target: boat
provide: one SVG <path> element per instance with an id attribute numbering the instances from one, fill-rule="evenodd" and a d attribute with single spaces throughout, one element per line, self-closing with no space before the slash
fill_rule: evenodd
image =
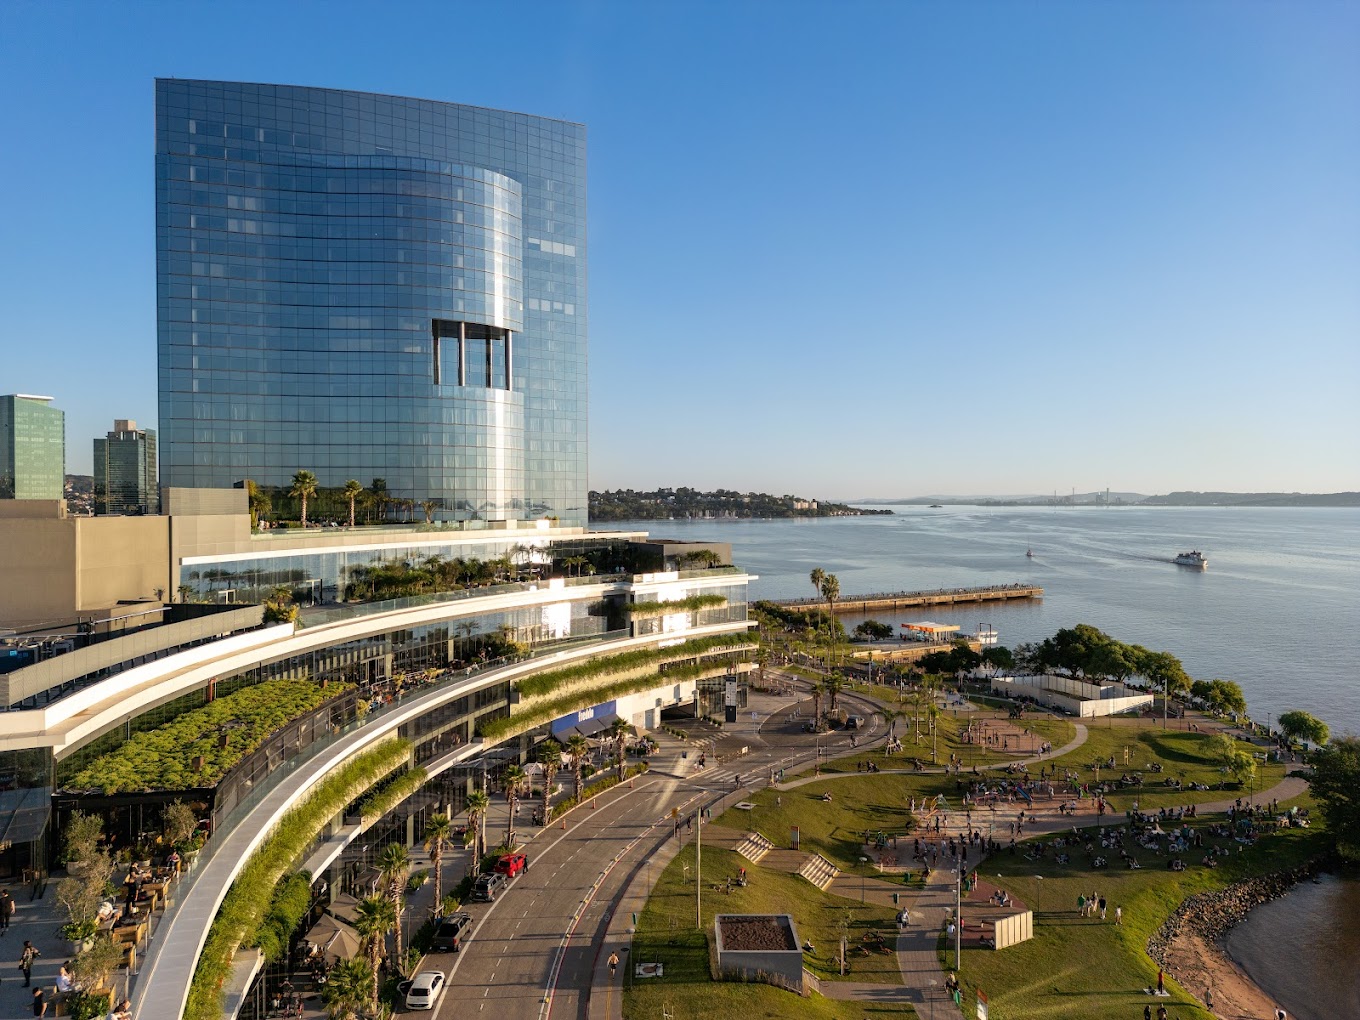
<path id="1" fill-rule="evenodd" d="M 1026 558 L 1033 558 L 1034 554 L 1032 548 L 1028 548 L 1026 554 Z"/>
<path id="2" fill-rule="evenodd" d="M 942 508 L 942 504 L 932 504 L 929 508 L 935 509 Z"/>
<path id="3" fill-rule="evenodd" d="M 1203 569 L 1207 567 L 1207 559 L 1200 551 L 1194 550 L 1193 551 L 1180 553 L 1174 558 L 1173 562 L 1179 565 Z"/>

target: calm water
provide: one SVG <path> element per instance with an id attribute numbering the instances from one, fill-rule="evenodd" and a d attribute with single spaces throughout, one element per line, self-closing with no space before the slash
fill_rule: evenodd
<path id="1" fill-rule="evenodd" d="M 654 536 L 731 542 L 735 560 L 761 577 L 752 587 L 753 598 L 810 597 L 809 573 L 816 565 L 837 574 L 844 594 L 1026 581 L 1045 587 L 1042 601 L 873 614 L 894 624 L 913 618 L 959 623 L 969 632 L 985 621 L 998 629 L 1003 645 L 1036 640 L 1079 622 L 1092 624 L 1120 639 L 1177 654 L 1193 677 L 1234 679 L 1242 685 L 1253 715 L 1262 720 L 1294 707 L 1312 711 L 1338 731 L 1360 732 L 1360 695 L 1355 686 L 1355 663 L 1360 660 L 1360 509 L 1051 508 L 895 507 L 896 516 L 762 521 L 637 522 Z M 1178 552 L 1194 548 L 1207 554 L 1209 569 L 1197 572 L 1168 562 Z"/>
<path id="2" fill-rule="evenodd" d="M 1300 707 L 1326 720 L 1335 732 L 1360 732 L 1360 695 L 1355 682 L 1360 653 L 1360 509 L 1051 508 L 894 507 L 895 517 L 773 521 L 639 522 L 635 526 L 658 537 L 731 542 L 735 561 L 761 577 L 752 587 L 752 598 L 810 597 L 809 573 L 817 565 L 837 574 L 845 595 L 1021 581 L 1039 584 L 1047 591 L 1043 601 L 873 614 L 886 623 L 928 618 L 974 630 L 980 622 L 995 626 L 1004 645 L 1036 640 L 1083 621 L 1125 641 L 1175 653 L 1195 678 L 1228 678 L 1240 682 L 1256 719 Z M 1255 912 L 1232 935 L 1229 949 L 1258 982 L 1299 1020 L 1360 1016 L 1360 883 L 1331 880 L 1322 885 L 1307 884 Z M 1177 552 L 1199 548 L 1210 560 L 1205 572 L 1182 568 L 1168 562 Z"/>
<path id="3" fill-rule="evenodd" d="M 1226 943 L 1231 956 L 1270 994 L 1278 999 L 1294 1020 L 1334 1020 L 1360 1017 L 1360 953 L 1360 927 L 1354 919 L 1360 915 L 1360 883 L 1323 876 L 1321 884 L 1302 883 L 1284 897 L 1254 909 L 1246 920 L 1230 931 Z"/>

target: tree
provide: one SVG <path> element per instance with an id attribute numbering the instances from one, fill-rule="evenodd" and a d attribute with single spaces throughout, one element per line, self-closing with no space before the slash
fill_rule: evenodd
<path id="1" fill-rule="evenodd" d="M 341 494 L 347 499 L 349 508 L 349 527 L 355 527 L 355 519 L 356 501 L 364 491 L 362 485 L 355 479 L 346 480 Z"/>
<path id="2" fill-rule="evenodd" d="M 1220 770 L 1232 776 L 1239 785 L 1244 785 L 1254 778 L 1256 770 L 1256 762 L 1251 752 L 1243 747 L 1240 743 L 1227 734 L 1220 733 L 1211 740 L 1209 751 Z"/>
<path id="3" fill-rule="evenodd" d="M 919 667 L 927 674 L 945 674 L 953 671 L 953 658 L 952 651 L 944 651 L 940 650 L 927 653 L 917 660 Z"/>
<path id="4" fill-rule="evenodd" d="M 385 847 L 379 855 L 377 863 L 380 877 L 387 886 L 387 895 L 393 906 L 394 913 L 398 920 L 394 927 L 394 954 L 397 974 L 405 974 L 405 964 L 400 917 L 403 908 L 404 884 L 411 865 L 410 857 L 405 844 L 395 843 Z"/>
<path id="5" fill-rule="evenodd" d="M 1328 725 L 1305 711 L 1293 710 L 1281 714 L 1278 719 L 1279 728 L 1290 741 L 1297 740 L 1313 744 L 1319 747 L 1327 743 L 1330 734 Z"/>
<path id="6" fill-rule="evenodd" d="M 574 799 L 579 802 L 582 794 L 582 768 L 590 752 L 589 742 L 585 737 L 579 734 L 575 734 L 568 740 L 566 751 L 573 771 L 574 787 Z"/>
<path id="7" fill-rule="evenodd" d="M 839 696 L 845 686 L 845 680 L 842 674 L 838 672 L 831 672 L 822 682 L 822 688 L 828 700 L 828 711 L 834 714 L 837 709 Z"/>
<path id="8" fill-rule="evenodd" d="M 1360 863 L 1360 737 L 1346 735 L 1329 742 L 1312 755 L 1311 792 L 1318 801 L 1329 833 L 1334 839 L 1338 854 L 1344 859 Z"/>
<path id="9" fill-rule="evenodd" d="M 984 648 L 981 654 L 983 662 L 992 667 L 999 670 L 1010 670 L 1015 668 L 1016 660 L 1012 653 L 1008 648 L 999 645 Z"/>
<path id="10" fill-rule="evenodd" d="M 983 661 L 982 655 L 971 648 L 966 641 L 960 640 L 955 642 L 949 654 L 949 663 L 950 671 L 956 675 L 968 672 L 978 667 Z"/>
<path id="11" fill-rule="evenodd" d="M 1247 710 L 1247 703 L 1240 685 L 1235 682 L 1221 679 L 1214 679 L 1206 682 L 1196 681 L 1191 688 L 1191 695 L 1199 698 L 1213 714 L 1225 714 L 1244 715 Z"/>
<path id="12" fill-rule="evenodd" d="M 898 721 L 905 720 L 907 714 L 901 710 L 891 709 L 883 709 L 880 713 L 889 726 L 889 732 L 887 741 L 885 743 L 885 758 L 891 753 L 892 743 L 895 736 L 895 728 Z"/>
<path id="13" fill-rule="evenodd" d="M 437 914 L 443 899 L 442 870 L 444 852 L 451 845 L 453 832 L 452 822 L 446 814 L 439 813 L 431 816 L 427 822 L 424 833 L 424 847 L 430 856 L 434 878 L 433 912 Z"/>
<path id="14" fill-rule="evenodd" d="M 820 597 L 822 592 L 822 586 L 827 575 L 825 571 L 820 567 L 816 567 L 809 573 L 809 579 L 814 589 L 814 597 Z M 814 634 L 813 640 L 816 641 L 818 626 L 814 618 L 813 630 Z"/>
<path id="15" fill-rule="evenodd" d="M 624 770 L 624 754 L 626 742 L 629 736 L 636 732 L 635 727 L 621 718 L 616 717 L 606 731 L 607 737 L 614 742 L 615 749 L 615 760 L 619 782 L 622 782 Z"/>
<path id="16" fill-rule="evenodd" d="M 263 492 L 253 480 L 247 479 L 244 484 L 248 495 L 248 506 L 252 521 L 252 526 L 257 526 L 260 520 L 272 512 L 272 499 L 267 493 Z"/>
<path id="17" fill-rule="evenodd" d="M 376 895 L 360 900 L 355 909 L 355 928 L 359 935 L 366 940 L 371 970 L 376 977 L 381 951 L 385 946 L 386 936 L 397 924 L 397 915 L 392 903 L 386 896 Z M 378 1011 L 378 987 L 375 979 L 371 992 L 372 1011 L 376 1015 Z"/>
<path id="18" fill-rule="evenodd" d="M 828 605 L 828 651 L 827 668 L 830 669 L 834 652 L 835 640 L 835 622 L 834 607 L 835 601 L 839 599 L 841 591 L 838 578 L 833 574 L 825 574 L 821 583 L 821 593 Z"/>
<path id="19" fill-rule="evenodd" d="M 439 505 L 436 501 L 427 499 L 421 502 L 421 507 L 425 517 L 425 524 L 433 524 L 434 520 L 434 514 Z"/>
<path id="20" fill-rule="evenodd" d="M 884 640 L 892 637 L 894 631 L 890 625 L 876 620 L 866 620 L 855 626 L 854 633 L 857 637 L 866 640 Z"/>
<path id="21" fill-rule="evenodd" d="M 390 502 L 390 494 L 385 478 L 378 477 L 371 480 L 369 491 L 372 505 L 377 508 L 380 520 L 385 520 L 387 508 Z"/>
<path id="22" fill-rule="evenodd" d="M 510 764 L 504 771 L 502 775 L 502 786 L 508 802 L 509 808 L 507 819 L 506 846 L 513 849 L 514 841 L 514 828 L 515 814 L 520 794 L 528 775 L 519 764 Z"/>
<path id="23" fill-rule="evenodd" d="M 321 994 L 330 1020 L 354 1020 L 362 1014 L 366 1005 L 373 1003 L 376 1011 L 376 977 L 370 962 L 362 959 L 353 959 L 340 962 L 328 975 Z"/>
<path id="24" fill-rule="evenodd" d="M 299 470 L 294 474 L 289 491 L 289 495 L 299 499 L 301 504 L 300 520 L 303 526 L 307 525 L 307 511 L 309 498 L 316 494 L 318 484 L 316 476 L 312 472 L 305 470 Z"/>
<path id="25" fill-rule="evenodd" d="M 490 802 L 488 795 L 481 791 L 473 791 L 466 797 L 466 808 L 473 837 L 472 842 L 472 861 L 468 870 L 468 875 L 474 878 L 480 873 L 480 864 L 484 851 L 484 825 Z"/>
<path id="26" fill-rule="evenodd" d="M 75 811 L 68 818 L 64 836 L 64 851 L 62 857 L 63 863 L 79 862 L 93 855 L 98 849 L 103 836 L 103 821 L 101 816 Z"/>
<path id="27" fill-rule="evenodd" d="M 1170 699 L 1174 695 L 1188 693 L 1193 682 L 1185 671 L 1179 659 L 1170 653 L 1142 650 L 1137 659 L 1138 670 L 1148 681 L 1153 688 L 1162 688 L 1164 696 L 1164 720 L 1167 714 Z"/>
<path id="28" fill-rule="evenodd" d="M 561 769 L 563 760 L 563 752 L 562 745 L 550 737 L 539 746 L 537 756 L 538 760 L 542 767 L 543 775 L 542 800 L 543 800 L 542 817 L 543 822 L 546 826 L 549 816 L 552 785 L 557 773 Z"/>
<path id="29" fill-rule="evenodd" d="M 166 843 L 173 847 L 189 839 L 196 830 L 198 821 L 191 807 L 181 801 L 177 800 L 166 806 L 162 816 L 162 825 Z"/>

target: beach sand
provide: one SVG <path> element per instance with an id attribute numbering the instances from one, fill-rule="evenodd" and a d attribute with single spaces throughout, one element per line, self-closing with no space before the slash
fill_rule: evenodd
<path id="1" fill-rule="evenodd" d="M 1168 951 L 1168 973 L 1184 988 L 1204 1002 L 1206 982 L 1212 987 L 1213 1013 L 1224 1020 L 1259 1020 L 1273 1017 L 1276 1005 L 1227 954 L 1224 949 L 1196 934 L 1183 932 L 1171 944 Z"/>

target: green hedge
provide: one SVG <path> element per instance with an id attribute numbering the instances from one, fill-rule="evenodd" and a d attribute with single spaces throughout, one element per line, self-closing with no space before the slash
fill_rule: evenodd
<path id="1" fill-rule="evenodd" d="M 268 961 L 273 962 L 282 959 L 287 952 L 291 937 L 307 914 L 311 903 L 310 888 L 311 878 L 309 873 L 302 871 L 286 875 L 275 887 L 270 907 L 253 940 L 253 944 L 261 950 Z"/>
<path id="2" fill-rule="evenodd" d="M 222 1013 L 222 988 L 230 973 L 232 957 L 240 945 L 256 941 L 260 927 L 269 911 L 277 882 L 309 846 L 324 825 L 362 793 L 410 759 L 410 743 L 394 737 L 348 760 L 343 766 L 323 779 L 303 802 L 289 811 L 246 863 L 225 898 L 212 925 L 199 958 L 184 1014 L 184 1020 L 220 1020 Z"/>
<path id="3" fill-rule="evenodd" d="M 671 601 L 649 601 L 628 603 L 623 607 L 626 614 L 637 617 L 648 617 L 683 612 L 693 612 L 727 605 L 727 597 L 715 594 L 691 595 L 685 598 Z"/>
<path id="4" fill-rule="evenodd" d="M 155 790 L 182 790 L 213 785 L 285 724 L 315 710 L 349 686 L 332 682 L 325 689 L 311 680 L 286 679 L 262 682 L 219 698 L 202 707 L 185 713 L 165 725 L 136 734 L 117 749 L 93 760 L 61 786 L 68 791 L 93 791 L 109 794 Z M 192 769 L 192 759 L 201 755 L 204 759 L 203 769 Z M 226 747 L 220 746 L 219 737 L 226 737 Z"/>
<path id="5" fill-rule="evenodd" d="M 478 721 L 476 733 L 485 739 L 495 741 L 538 724 L 567 714 L 578 709 L 648 689 L 663 683 L 668 684 L 698 678 L 722 663 L 709 662 L 670 668 L 663 674 L 650 674 L 620 681 L 537 703 L 509 716 Z"/>
<path id="6" fill-rule="evenodd" d="M 572 666 L 545 672 L 516 681 L 515 687 L 522 697 L 531 698 L 549 694 L 561 687 L 579 680 L 631 671 L 636 669 L 691 657 L 718 649 L 752 649 L 757 645 L 743 634 L 690 639 L 679 645 L 662 649 L 642 649 L 589 660 Z"/>
<path id="7" fill-rule="evenodd" d="M 366 829 L 424 785 L 428 778 L 427 771 L 422 767 L 416 767 L 401 774 L 381 788 L 368 795 L 359 805 L 360 823 L 362 829 Z"/>

